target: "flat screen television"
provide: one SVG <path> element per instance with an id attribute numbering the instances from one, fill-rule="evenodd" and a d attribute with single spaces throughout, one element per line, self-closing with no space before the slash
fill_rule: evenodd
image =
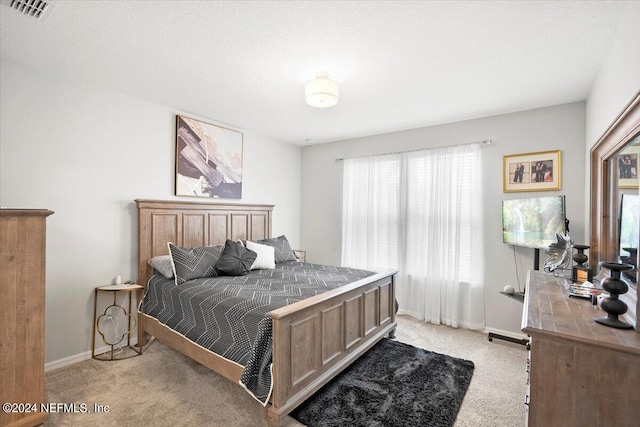
<path id="1" fill-rule="evenodd" d="M 503 242 L 511 245 L 542 249 L 548 248 L 550 244 L 557 241 L 556 234 L 561 234 L 565 232 L 565 221 L 566 217 L 565 206 L 565 195 L 505 200 L 502 204 Z"/>
<path id="2" fill-rule="evenodd" d="M 634 194 L 623 194 L 621 202 L 620 219 L 619 240 L 620 256 L 628 257 L 630 253 L 622 248 L 638 248 L 638 243 L 640 239 L 640 218 L 640 195 Z"/>

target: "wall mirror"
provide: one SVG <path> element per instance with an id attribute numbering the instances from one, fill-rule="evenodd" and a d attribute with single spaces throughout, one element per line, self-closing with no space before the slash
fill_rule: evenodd
<path id="1" fill-rule="evenodd" d="M 639 275 L 637 268 L 638 262 L 638 247 L 640 239 L 640 197 L 638 175 L 638 161 L 640 157 L 640 135 L 636 135 L 620 152 L 617 156 L 617 169 L 614 173 L 612 188 L 613 202 L 618 209 L 617 214 L 617 227 L 613 227 L 618 231 L 614 241 L 619 252 L 620 261 L 637 266 L 635 271 L 623 272 L 633 286 L 637 286 Z"/>
<path id="2" fill-rule="evenodd" d="M 640 91 L 611 125 L 591 150 L 590 157 L 591 174 L 590 191 L 590 212 L 591 218 L 589 259 L 591 267 L 597 270 L 600 262 L 604 261 L 625 262 L 637 266 L 639 258 L 637 249 L 640 243 L 638 218 L 639 212 L 638 204 L 639 194 L 638 183 L 640 152 Z M 627 281 L 630 285 L 630 291 L 622 297 L 629 307 L 632 323 L 636 323 L 636 313 L 640 310 L 638 302 L 638 270 L 636 266 L 635 270 L 626 274 Z"/>

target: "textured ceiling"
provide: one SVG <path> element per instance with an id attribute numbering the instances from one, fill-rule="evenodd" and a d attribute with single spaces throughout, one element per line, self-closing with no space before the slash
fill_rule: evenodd
<path id="1" fill-rule="evenodd" d="M 138 97 L 242 130 L 250 130 L 278 140 L 301 145 L 331 141 L 585 100 L 613 38 L 626 2 L 590 1 L 523 2 L 463 1 L 452 2 L 282 1 L 52 1 L 54 8 L 44 22 L 20 15 L 7 7 L 8 0 L 0 0 L 0 54 L 1 58 Z M 304 104 L 304 84 L 323 69 L 340 85 L 340 102 L 334 107 L 320 110 Z"/>

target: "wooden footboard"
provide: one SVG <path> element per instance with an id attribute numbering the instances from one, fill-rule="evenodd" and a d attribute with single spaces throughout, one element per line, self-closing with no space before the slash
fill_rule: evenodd
<path id="1" fill-rule="evenodd" d="M 278 425 L 281 417 L 291 411 L 338 374 L 381 339 L 395 330 L 395 305 L 394 270 L 376 275 L 271 312 L 273 319 L 273 392 L 267 414 L 271 425 Z"/>

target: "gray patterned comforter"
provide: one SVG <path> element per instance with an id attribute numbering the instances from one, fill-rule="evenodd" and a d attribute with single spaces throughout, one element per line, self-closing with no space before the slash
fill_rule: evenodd
<path id="1" fill-rule="evenodd" d="M 240 382 L 257 399 L 266 405 L 271 391 L 272 331 L 271 318 L 266 314 L 270 311 L 375 274 L 369 271 L 291 261 L 277 264 L 275 270 L 254 270 L 244 276 L 225 276 L 194 279 L 176 287 L 173 279 L 168 279 L 156 273 L 150 280 L 147 291 L 141 306 L 141 310 L 196 343 L 216 353 L 245 367 Z"/>

